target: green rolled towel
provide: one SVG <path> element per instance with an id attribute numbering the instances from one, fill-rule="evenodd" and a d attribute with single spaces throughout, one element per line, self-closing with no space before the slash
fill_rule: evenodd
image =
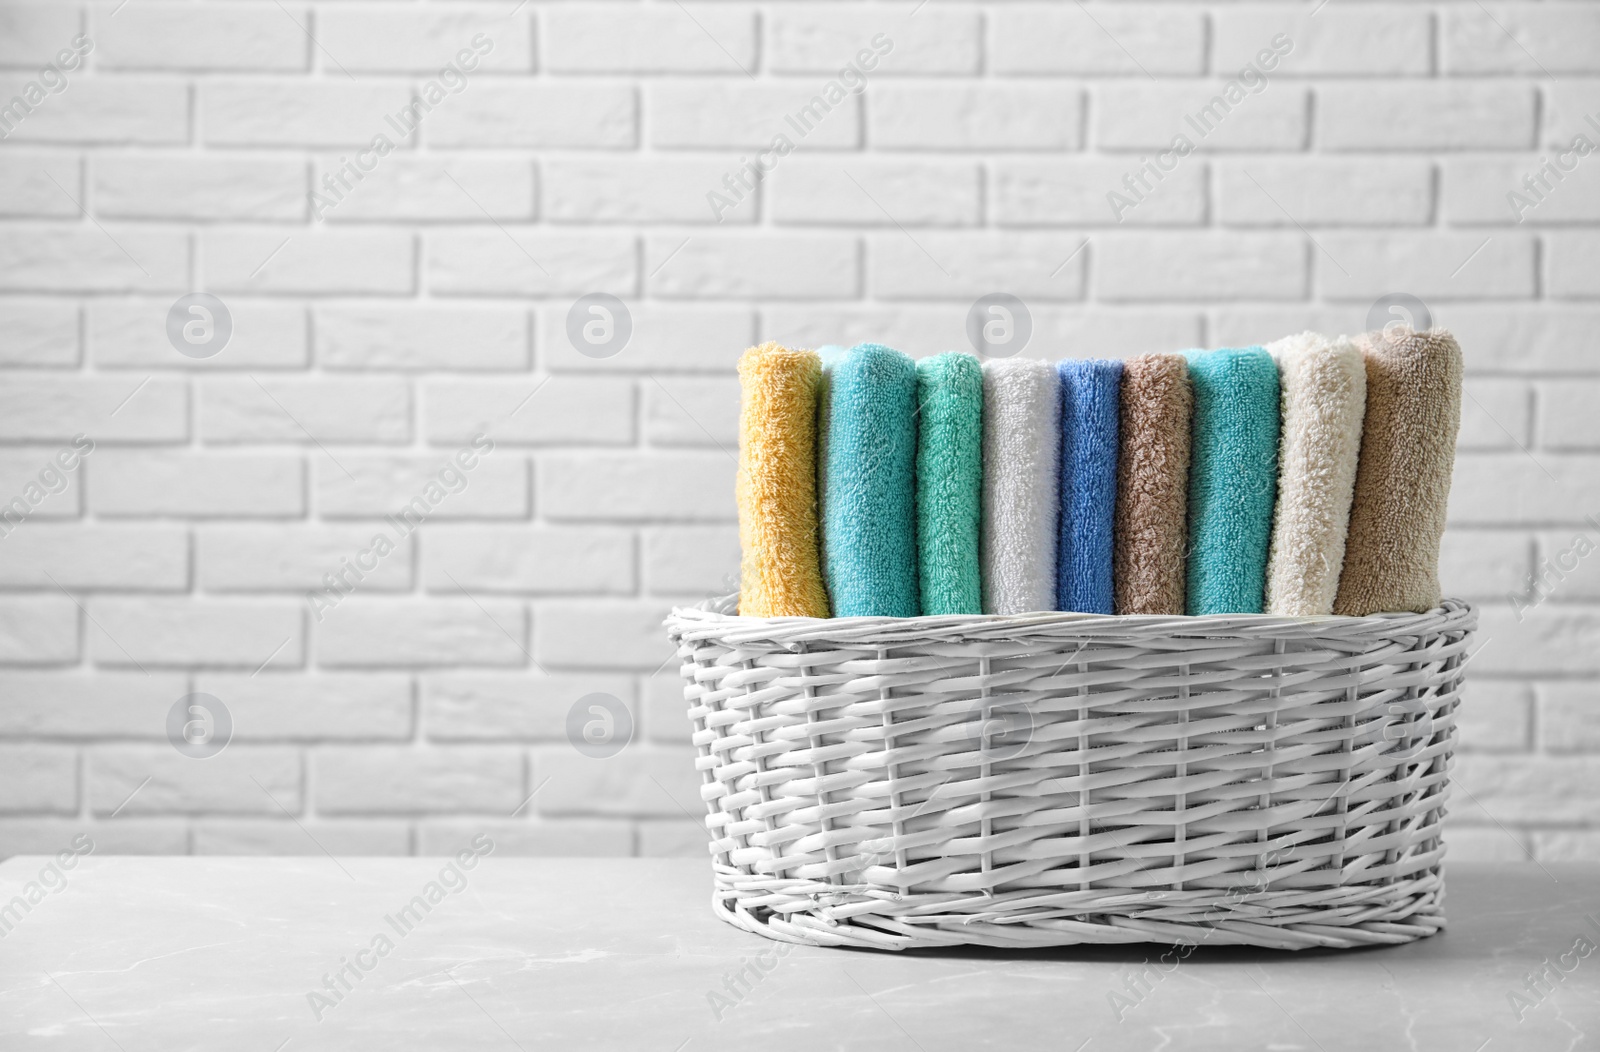
<path id="1" fill-rule="evenodd" d="M 835 616 L 917 616 L 919 606 L 917 566 L 914 466 L 916 453 L 916 368 L 910 357 L 882 345 L 859 344 L 828 370 L 828 428 L 823 548 L 825 581 Z"/>
<path id="2" fill-rule="evenodd" d="M 1189 554 L 1187 566 L 1187 610 L 1190 615 L 1263 613 L 1266 569 L 1276 491 L 1280 415 L 1278 367 L 1262 347 L 1187 352 L 1193 395 L 1191 462 L 1189 477 Z"/>
<path id="3" fill-rule="evenodd" d="M 917 362 L 917 417 L 916 502 L 921 613 L 926 614 L 982 614 L 979 550 L 981 495 L 983 374 L 979 359 L 967 353 L 947 353 Z"/>

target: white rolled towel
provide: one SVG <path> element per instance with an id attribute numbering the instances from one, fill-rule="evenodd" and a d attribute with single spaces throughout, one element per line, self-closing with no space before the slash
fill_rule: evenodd
<path id="1" fill-rule="evenodd" d="M 997 615 L 1055 610 L 1057 581 L 1057 530 L 1059 510 L 1060 402 L 1058 373 L 1051 363 L 1029 359 L 994 359 L 983 365 L 983 462 L 981 548 L 983 611 Z"/>
<path id="2" fill-rule="evenodd" d="M 1268 560 L 1264 611 L 1281 616 L 1331 615 L 1343 564 L 1366 406 L 1366 373 L 1362 353 L 1353 340 L 1307 332 L 1268 345 L 1280 371 L 1281 426 L 1277 496 Z"/>

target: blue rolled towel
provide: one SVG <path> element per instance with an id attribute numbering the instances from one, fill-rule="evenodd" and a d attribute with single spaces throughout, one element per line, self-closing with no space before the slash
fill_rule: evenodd
<path id="1" fill-rule="evenodd" d="M 1119 397 L 1123 366 L 1120 360 L 1062 360 L 1057 367 L 1061 383 L 1061 493 L 1057 602 L 1061 611 L 1114 614 L 1113 565 L 1113 526 L 1118 477 Z"/>
<path id="2" fill-rule="evenodd" d="M 831 367 L 828 388 L 828 436 L 824 533 L 824 573 L 834 615 L 907 617 L 919 614 L 915 509 L 916 399 L 916 367 L 908 356 L 878 344 L 859 344 Z"/>
<path id="3" fill-rule="evenodd" d="M 1193 392 L 1193 412 L 1189 502 L 1189 554 L 1187 566 L 1187 611 L 1192 615 L 1263 612 L 1266 569 L 1276 491 L 1280 414 L 1278 367 L 1269 353 L 1261 347 L 1187 352 Z"/>
<path id="4" fill-rule="evenodd" d="M 973 615 L 982 613 L 980 561 L 983 377 L 980 359 L 968 353 L 947 353 L 918 361 L 916 497 L 921 612 L 930 615 Z"/>

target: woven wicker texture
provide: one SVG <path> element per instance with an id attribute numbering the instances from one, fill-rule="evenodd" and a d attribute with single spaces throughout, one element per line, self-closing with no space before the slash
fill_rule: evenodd
<path id="1" fill-rule="evenodd" d="M 1456 600 L 1428 613 L 1349 618 L 1099 616 L 1068 614 L 833 619 L 736 617 L 731 597 L 673 611 L 667 622 L 683 663 L 715 870 L 714 908 L 726 921 L 772 938 L 821 945 L 896 949 L 964 944 L 1016 947 L 1133 942 L 1240 944 L 1289 949 L 1401 943 L 1442 929 L 1441 828 L 1464 660 L 1476 613 Z"/>

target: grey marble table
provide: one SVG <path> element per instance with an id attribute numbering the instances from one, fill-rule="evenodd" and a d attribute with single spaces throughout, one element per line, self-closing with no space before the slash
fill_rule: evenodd
<path id="1" fill-rule="evenodd" d="M 761 1049 L 1085 1049 L 1436 1049 L 1453 1051 L 1566 1049 L 1599 1043 L 1600 990 L 1600 868 L 1450 866 L 1447 933 L 1418 943 L 1383 949 L 1289 953 L 1202 947 L 1168 974 L 1149 971 L 1142 985 L 1131 976 L 1160 953 L 1145 947 L 1084 948 L 1025 954 L 980 950 L 903 954 L 800 948 L 778 957 L 772 943 L 723 924 L 710 914 L 708 864 L 681 860 L 527 860 L 485 854 L 470 871 L 442 875 L 443 859 L 82 857 L 60 883 L 43 858 L 16 857 L 0 865 L 0 905 L 41 877 L 57 886 L 29 909 L 0 912 L 0 1050 L 55 1048 L 124 1052 L 464 1049 Z M 764 952 L 770 967 L 742 987 L 729 977 Z M 1526 980 L 1549 963 L 1545 992 Z M 401 916 L 409 899 L 440 900 Z"/>

